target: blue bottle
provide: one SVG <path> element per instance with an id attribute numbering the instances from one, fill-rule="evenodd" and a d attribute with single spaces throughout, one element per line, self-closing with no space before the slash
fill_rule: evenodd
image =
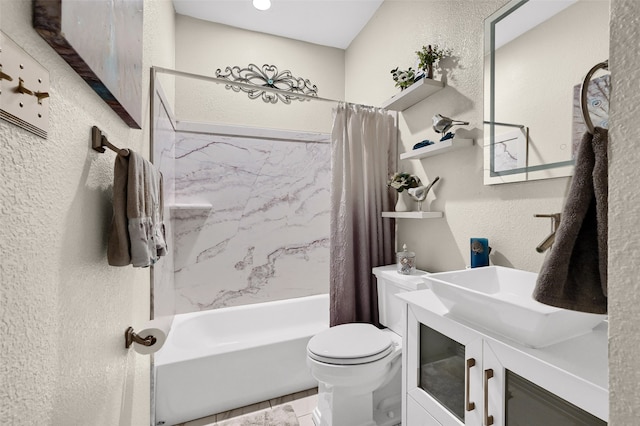
<path id="1" fill-rule="evenodd" d="M 489 266 L 489 256 L 491 249 L 488 244 L 488 238 L 470 238 L 470 254 L 471 268 Z"/>

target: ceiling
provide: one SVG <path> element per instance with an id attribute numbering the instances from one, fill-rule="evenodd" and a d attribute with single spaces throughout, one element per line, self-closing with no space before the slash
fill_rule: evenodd
<path id="1" fill-rule="evenodd" d="M 271 0 L 272 6 L 268 11 L 261 11 L 254 8 L 251 0 L 173 0 L 176 13 L 231 26 L 336 48 L 346 49 L 355 37 L 367 23 L 384 0 Z"/>

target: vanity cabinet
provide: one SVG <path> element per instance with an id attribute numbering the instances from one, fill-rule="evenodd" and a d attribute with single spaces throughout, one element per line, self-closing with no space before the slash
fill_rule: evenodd
<path id="1" fill-rule="evenodd" d="M 467 425 L 472 426 L 538 426 L 605 425 L 608 418 L 608 404 L 606 348 L 606 328 L 552 347 L 540 349 L 527 348 L 451 318 L 429 289 L 401 296 L 405 300 L 413 298 L 406 306 L 406 326 L 404 338 L 403 424 L 410 426 L 418 425 L 451 426 Z"/>

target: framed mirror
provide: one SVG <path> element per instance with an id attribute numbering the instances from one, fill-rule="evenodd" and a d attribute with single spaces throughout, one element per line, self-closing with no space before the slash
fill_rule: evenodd
<path id="1" fill-rule="evenodd" d="M 609 33 L 609 0 L 512 0 L 485 20 L 484 175 L 484 185 L 570 176 L 573 172 L 574 154 L 586 130 L 580 106 L 580 87 L 587 72 L 596 64 L 608 59 Z M 607 128 L 608 124 L 609 75 L 596 75 L 589 84 L 589 112 L 594 125 Z"/>

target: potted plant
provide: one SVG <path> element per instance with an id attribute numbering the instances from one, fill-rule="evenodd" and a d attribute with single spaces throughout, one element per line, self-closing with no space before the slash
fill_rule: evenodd
<path id="1" fill-rule="evenodd" d="M 395 86 L 400 88 L 402 92 L 405 89 L 414 83 L 415 72 L 410 66 L 408 70 L 401 70 L 397 67 L 390 71 L 392 75 L 393 79 L 396 83 Z"/>
<path id="2" fill-rule="evenodd" d="M 452 52 L 450 49 L 442 49 L 436 44 L 433 45 L 423 46 L 421 50 L 415 52 L 418 55 L 419 63 L 418 67 L 425 72 L 427 78 L 433 79 L 433 66 L 440 60 L 447 56 L 450 56 Z"/>

